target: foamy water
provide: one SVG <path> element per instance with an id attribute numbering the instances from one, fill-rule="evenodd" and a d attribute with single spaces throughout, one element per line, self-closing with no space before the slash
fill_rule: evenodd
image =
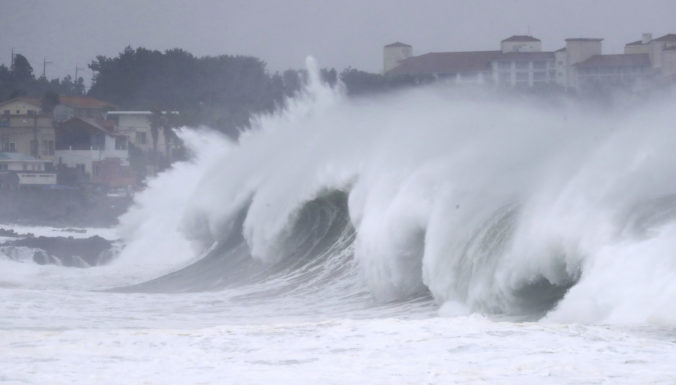
<path id="1" fill-rule="evenodd" d="M 84 269 L 32 264 L 30 259 L 0 258 L 0 383 L 115 384 L 121 383 L 292 384 L 446 384 L 450 383 L 539 384 L 545 383 L 676 384 L 676 249 L 676 142 L 674 96 L 626 109 L 594 112 L 573 102 L 547 106 L 526 100 L 506 100 L 484 90 L 453 90 L 431 87 L 364 99 L 346 99 L 340 91 L 322 86 L 312 70 L 308 89 L 276 114 L 258 117 L 237 144 L 207 130 L 181 130 L 180 135 L 195 156 L 153 179 L 114 231 L 126 246 L 111 264 Z"/>

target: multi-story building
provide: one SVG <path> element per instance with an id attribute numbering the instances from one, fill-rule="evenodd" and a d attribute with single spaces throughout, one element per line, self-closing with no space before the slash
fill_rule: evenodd
<path id="1" fill-rule="evenodd" d="M 629 87 L 644 86 L 656 80 L 676 80 L 676 34 L 668 34 L 654 40 L 649 34 L 644 34 L 641 40 L 627 44 L 624 54 L 602 55 L 602 38 L 568 38 L 564 48 L 551 52 L 542 50 L 541 40 L 531 36 L 517 35 L 501 40 L 500 51 L 441 52 L 412 56 L 412 46 L 402 43 L 392 44 L 384 47 L 384 74 L 389 75 L 430 75 L 437 78 L 441 77 L 464 83 L 487 83 L 505 87 L 528 88 L 557 85 L 563 89 L 585 91 L 602 88 Z"/>
<path id="2" fill-rule="evenodd" d="M 116 131 L 129 137 L 129 142 L 144 152 L 155 152 L 163 156 L 167 156 L 173 147 L 172 141 L 165 131 L 169 126 L 168 120 L 178 115 L 178 111 L 163 111 L 159 112 L 162 121 L 156 123 L 154 128 L 153 119 L 157 119 L 155 112 L 147 111 L 109 111 L 105 116 L 116 124 Z"/>
<path id="3" fill-rule="evenodd" d="M 51 117 L 46 114 L 42 114 L 40 100 L 29 98 L 17 98 L 0 103 L 0 110 L 2 114 L 0 118 L 0 152 L 19 153 L 53 163 L 54 157 L 55 133 Z"/>
<path id="4" fill-rule="evenodd" d="M 56 152 L 57 164 L 64 175 L 68 175 L 77 183 L 87 182 L 114 187 L 121 187 L 135 184 L 135 179 L 129 163 L 129 154 L 126 136 L 115 132 L 112 124 L 87 118 L 73 117 L 58 125 L 56 129 Z"/>

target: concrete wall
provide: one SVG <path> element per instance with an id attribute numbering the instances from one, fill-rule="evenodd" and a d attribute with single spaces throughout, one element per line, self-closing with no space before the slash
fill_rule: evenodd
<path id="1" fill-rule="evenodd" d="M 578 88 L 577 76 L 574 65 L 584 61 L 593 56 L 602 54 L 602 41 L 599 39 L 566 39 L 566 62 L 567 66 L 566 83 L 566 88 Z"/>
<path id="2" fill-rule="evenodd" d="M 650 45 L 648 44 L 638 44 L 634 45 L 625 45 L 624 52 L 626 54 L 649 54 L 650 52 Z"/>
<path id="3" fill-rule="evenodd" d="M 649 53 L 651 62 L 654 69 L 662 69 L 664 63 L 664 59 L 663 57 L 665 52 L 669 52 L 670 50 L 664 51 L 668 48 L 676 47 L 676 42 L 672 41 L 671 42 L 659 41 L 652 41 L 650 44 L 650 49 Z"/>
<path id="4" fill-rule="evenodd" d="M 84 167 L 85 172 L 90 175 L 92 174 L 93 168 L 92 166 L 93 162 L 109 158 L 118 158 L 124 166 L 129 165 L 128 158 L 128 150 L 119 150 L 115 149 L 115 138 L 107 135 L 105 137 L 103 149 L 77 150 L 57 150 L 55 154 L 56 155 L 57 163 L 65 165 L 69 167 Z"/>
<path id="5" fill-rule="evenodd" d="M 39 159 L 54 161 L 54 150 L 55 132 L 51 121 L 48 117 L 40 116 L 37 117 L 24 115 L 22 116 L 12 116 L 0 126 L 0 151 L 11 151 L 10 148 L 13 147 L 15 152 L 33 156 Z M 31 142 L 37 138 L 38 143 L 37 154 L 32 153 Z"/>
<path id="6" fill-rule="evenodd" d="M 153 150 L 153 140 L 150 120 L 151 116 L 149 115 L 137 114 L 130 114 L 128 115 L 118 115 L 118 131 L 129 138 L 129 142 L 145 152 L 149 152 Z M 164 128 L 158 129 L 157 147 L 157 151 L 162 154 L 166 154 L 166 148 Z"/>
<path id="7" fill-rule="evenodd" d="M 40 111 L 40 107 L 34 105 L 23 101 L 15 101 L 0 107 L 0 114 L 19 115 L 28 115 L 30 110 L 37 115 Z"/>
<path id="8" fill-rule="evenodd" d="M 568 72 L 567 55 L 565 50 L 560 50 L 555 52 L 555 83 L 565 88 L 568 84 Z"/>
<path id="9" fill-rule="evenodd" d="M 408 58 L 412 56 L 412 47 L 408 46 L 397 46 L 389 47 L 385 46 L 383 50 L 383 69 L 384 73 L 386 73 L 394 68 L 398 65 L 401 60 Z"/>
<path id="10" fill-rule="evenodd" d="M 670 49 L 671 50 L 666 50 L 662 52 L 662 74 L 666 76 L 676 76 L 676 50 Z"/>

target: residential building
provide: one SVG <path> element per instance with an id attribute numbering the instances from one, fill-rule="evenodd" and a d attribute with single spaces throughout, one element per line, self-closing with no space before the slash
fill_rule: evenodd
<path id="1" fill-rule="evenodd" d="M 78 117 L 97 120 L 103 120 L 107 111 L 117 108 L 115 105 L 89 96 L 71 96 L 61 95 L 59 98 L 59 103 L 54 109 L 54 120 L 58 122 L 65 121 L 73 117 Z"/>
<path id="2" fill-rule="evenodd" d="M 46 160 L 53 164 L 54 158 L 55 133 L 51 117 L 42 113 L 39 100 L 30 98 L 17 98 L 0 103 L 0 111 L 4 111 L 0 117 L 0 152 L 18 153 L 33 157 L 40 160 Z"/>
<path id="3" fill-rule="evenodd" d="M 622 87 L 627 88 L 637 87 L 648 81 L 652 74 L 650 59 L 648 54 L 642 54 L 637 54 L 595 55 L 584 61 L 574 65 L 576 76 L 576 88 L 584 91 L 597 89 Z"/>
<path id="4" fill-rule="evenodd" d="M 94 183 L 116 186 L 117 182 L 106 179 L 104 175 L 111 175 L 116 178 L 120 175 L 128 176 L 133 175 L 129 167 L 129 157 L 127 136 L 115 132 L 112 124 L 85 118 L 74 117 L 56 126 L 56 157 L 59 168 L 65 172 L 64 168 L 71 169 L 70 174 L 75 176 L 79 181 L 85 180 Z M 114 173 L 110 171 L 111 164 L 116 165 L 121 169 Z M 108 171 L 101 172 L 102 168 Z"/>
<path id="5" fill-rule="evenodd" d="M 163 111 L 156 113 L 147 111 L 111 111 L 107 112 L 106 116 L 108 120 L 115 122 L 117 132 L 128 137 L 130 144 L 147 153 L 156 153 L 162 156 L 169 156 L 174 146 L 172 139 L 165 130 L 170 128 L 169 124 L 169 120 L 179 114 L 177 111 Z M 158 119 L 156 130 L 153 128 L 153 119 Z M 161 118 L 158 118 L 155 114 L 159 114 Z"/>
<path id="6" fill-rule="evenodd" d="M 490 81 L 493 77 L 492 61 L 501 55 L 501 51 L 472 51 L 468 52 L 435 52 L 417 56 L 413 56 L 400 61 L 398 66 L 386 72 L 387 75 L 424 75 L 433 76 L 439 78 L 446 78 L 461 83 L 482 83 L 486 81 Z"/>
<path id="7" fill-rule="evenodd" d="M 555 56 L 553 52 L 535 52 L 516 52 L 504 53 L 492 61 L 493 75 L 495 83 L 501 86 L 505 86 L 523 88 L 542 86 L 555 82 Z"/>

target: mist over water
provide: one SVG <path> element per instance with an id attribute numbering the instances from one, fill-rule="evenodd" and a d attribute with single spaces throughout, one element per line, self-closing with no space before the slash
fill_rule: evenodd
<path id="1" fill-rule="evenodd" d="M 258 116 L 236 142 L 203 128 L 178 132 L 192 156 L 151 180 L 120 220 L 116 257 L 96 266 L 69 267 L 61 261 L 39 266 L 31 249 L 0 249 L 0 383 L 131 383 L 363 384 L 476 383 L 507 384 L 573 383 L 672 384 L 675 378 L 676 228 L 676 98 L 673 94 L 631 105 L 597 108 L 579 100 L 553 100 L 487 90 L 436 85 L 363 98 L 347 98 L 341 89 L 323 85 L 311 60 L 307 88 L 274 114 Z"/>
<path id="2" fill-rule="evenodd" d="M 311 68 L 307 89 L 276 114 L 259 116 L 236 144 L 207 131 L 182 130 L 181 136 L 196 157 L 157 177 L 137 199 L 137 205 L 121 219 L 126 248 L 114 265 L 154 273 L 158 277 L 169 271 L 175 272 L 138 289 L 178 291 L 213 290 L 243 283 L 266 282 L 274 287 L 303 286 L 322 299 L 322 307 L 341 302 L 352 289 L 355 297 L 370 297 L 381 303 L 431 297 L 445 315 L 477 313 L 556 321 L 676 324 L 676 314 L 670 309 L 676 299 L 676 263 L 674 245 L 676 238 L 676 141 L 674 95 L 635 106 L 597 111 L 576 101 L 541 103 L 527 97 L 507 97 L 484 90 L 432 86 L 376 97 L 347 99 L 340 90 L 326 87 Z"/>

